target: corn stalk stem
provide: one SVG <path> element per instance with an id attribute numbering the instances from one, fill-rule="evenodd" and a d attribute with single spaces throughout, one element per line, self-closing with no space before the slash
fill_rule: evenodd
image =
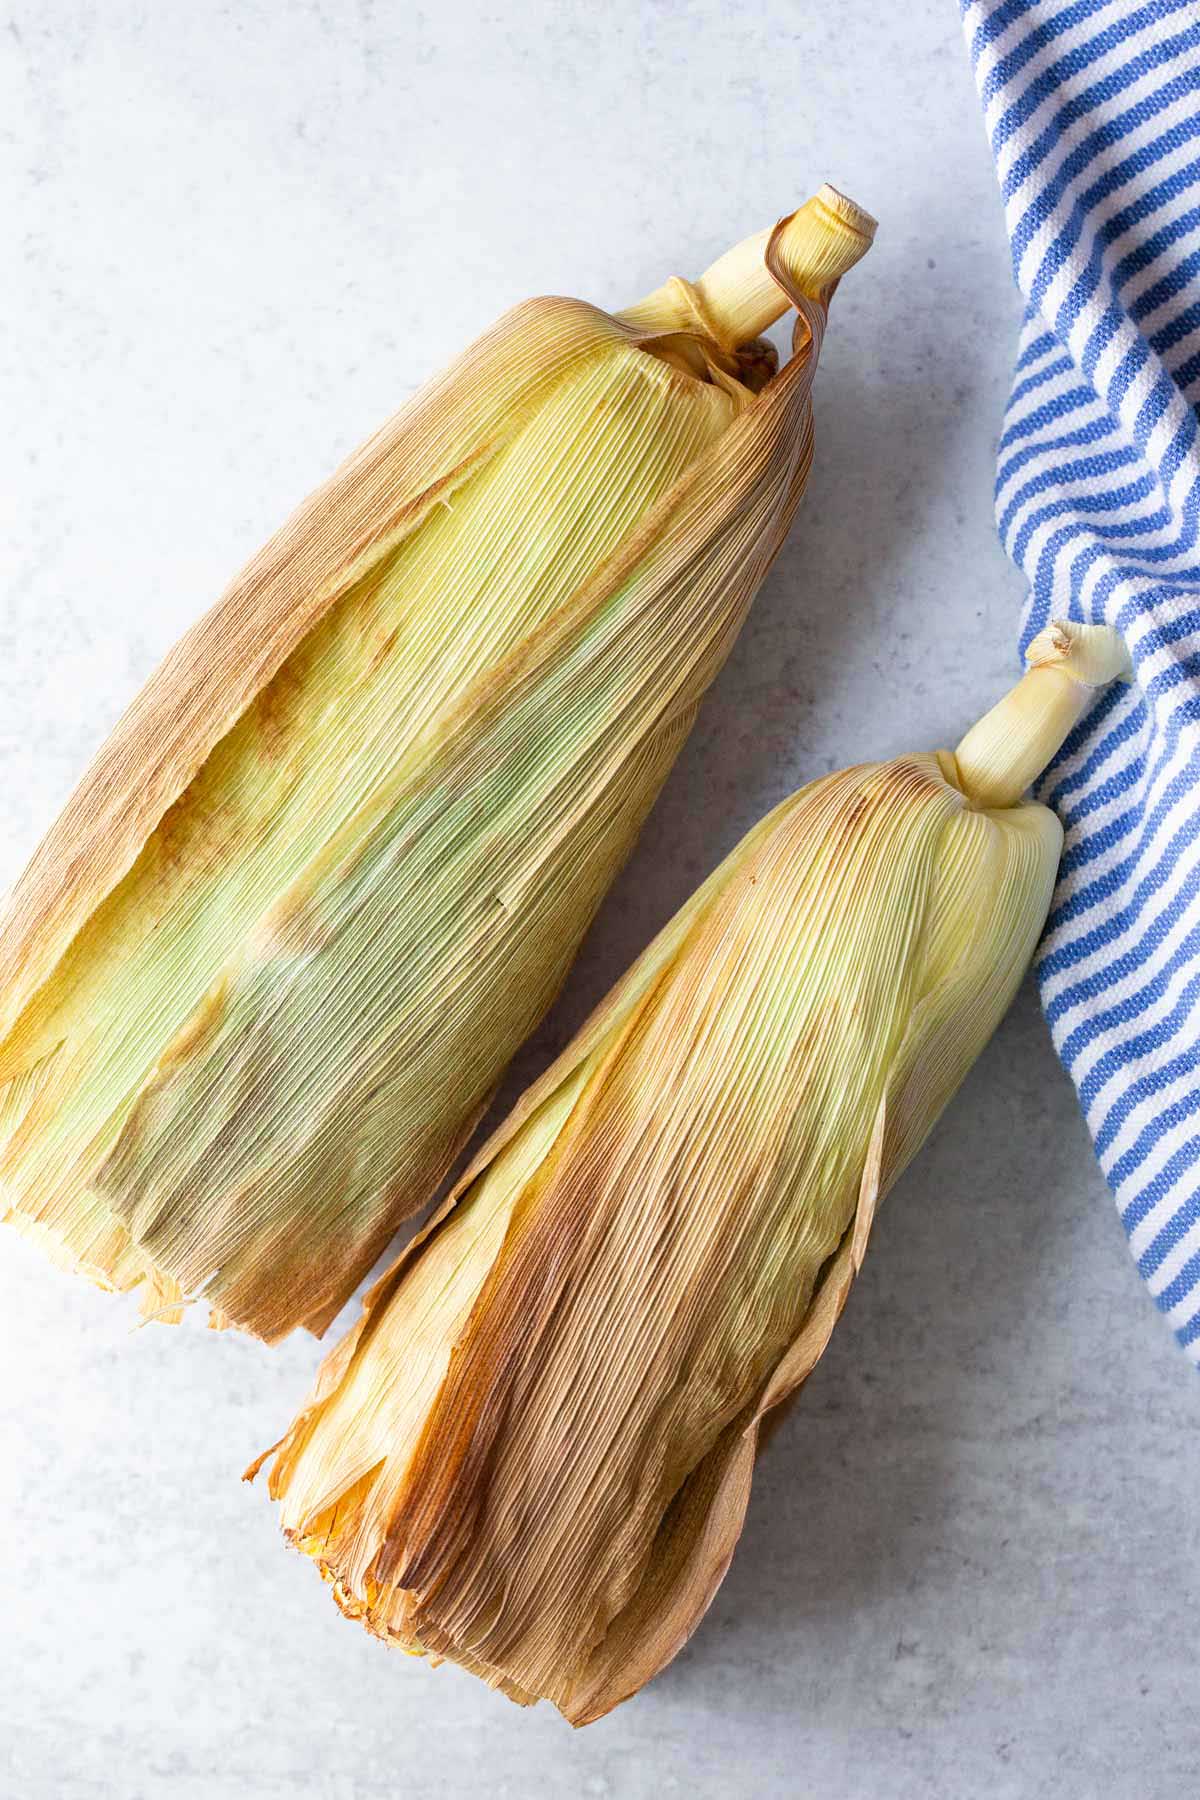
<path id="1" fill-rule="evenodd" d="M 761 335 L 786 312 L 792 302 L 767 268 L 766 250 L 774 231 L 767 229 L 743 240 L 719 257 L 694 283 L 676 276 L 620 314 L 623 319 L 640 330 L 702 330 L 725 350 L 733 350 Z M 827 302 L 841 276 L 862 257 L 872 240 L 877 223 L 867 212 L 826 183 L 817 194 L 781 224 L 775 251 L 804 294 L 816 301 Z"/>
<path id="2" fill-rule="evenodd" d="M 1132 668 L 1121 636 L 1109 627 L 1056 621 L 1039 634 L 1027 651 L 1028 670 L 1011 691 L 967 732 L 954 754 L 957 783 L 973 804 L 983 810 L 1014 805 L 1053 758 L 1074 726 L 1093 703 L 1099 690 L 1115 679 L 1129 679 Z"/>

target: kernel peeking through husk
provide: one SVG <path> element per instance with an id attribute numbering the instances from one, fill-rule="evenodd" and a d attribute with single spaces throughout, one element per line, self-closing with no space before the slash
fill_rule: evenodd
<path id="1" fill-rule="evenodd" d="M 680 1650 L 719 1587 L 740 1533 L 761 1429 L 821 1356 L 863 1257 L 877 1203 L 912 1157 L 1005 1012 L 1033 952 L 1050 900 L 1062 839 L 1053 813 L 1020 797 L 1104 683 L 1128 671 L 1122 642 L 1107 628 L 1055 625 L 1034 642 L 1024 680 L 949 753 L 915 754 L 830 775 L 800 790 L 755 827 L 642 955 L 480 1153 L 444 1208 L 369 1295 L 360 1323 L 325 1361 L 312 1397 L 276 1450 L 270 1481 L 287 1537 L 319 1563 L 341 1608 L 388 1642 L 456 1661 L 522 1703 L 546 1696 L 576 1725 L 594 1720 L 634 1693 Z"/>
<path id="2" fill-rule="evenodd" d="M 791 217 L 722 257 L 695 286 L 676 279 L 616 317 L 574 300 L 544 299 L 516 308 L 365 445 L 262 551 L 223 599 L 176 647 L 121 721 L 20 880 L 0 929 L 0 1215 L 108 1288 L 142 1288 L 145 1310 L 163 1317 L 202 1297 L 215 1319 L 275 1340 L 300 1323 L 320 1332 L 405 1218 L 429 1200 L 484 1108 L 512 1054 L 545 1012 L 605 891 L 623 862 L 792 520 L 813 454 L 810 390 L 831 292 L 869 245 L 874 222 L 830 188 Z M 776 375 L 760 333 L 794 305 L 794 355 Z"/>

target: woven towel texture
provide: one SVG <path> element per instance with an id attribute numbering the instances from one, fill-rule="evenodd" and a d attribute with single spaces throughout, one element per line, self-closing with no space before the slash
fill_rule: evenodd
<path id="1" fill-rule="evenodd" d="M 1027 305 L 996 465 L 996 518 L 1004 547 L 1029 580 L 1022 646 L 1053 616 L 1108 622 L 1124 631 L 1135 664 L 1136 686 L 1109 691 L 1065 747 L 1039 788 L 1065 824 L 1065 860 L 1038 965 L 1043 1001 L 1058 1053 L 1073 1079 L 1140 1272 L 1190 1358 L 1200 1363 L 1200 446 L 1195 405 L 1200 396 L 1200 5 L 1194 0 L 1080 0 L 1064 6 L 1029 0 L 969 0 L 962 16 L 1002 195 L 1016 279 Z"/>

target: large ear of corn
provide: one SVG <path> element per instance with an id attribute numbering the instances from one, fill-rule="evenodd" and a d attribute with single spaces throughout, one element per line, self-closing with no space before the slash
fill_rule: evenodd
<path id="1" fill-rule="evenodd" d="M 726 255 L 695 286 L 676 279 L 622 316 L 556 298 L 519 306 L 357 453 L 264 549 L 215 609 L 180 642 L 119 724 L 17 886 L 0 934 L 0 1211 L 64 1262 L 115 1288 L 143 1287 L 146 1310 L 166 1315 L 183 1299 L 205 1297 L 214 1316 L 273 1340 L 300 1323 L 320 1331 L 405 1217 L 430 1199 L 517 1047 L 548 1007 L 600 899 L 623 861 L 790 523 L 812 459 L 811 382 L 832 288 L 870 243 L 871 220 L 828 188 L 791 218 Z M 798 310 L 793 356 L 777 375 L 759 333 L 792 304 Z"/>
<path id="2" fill-rule="evenodd" d="M 320 1563 L 342 1608 L 389 1642 L 456 1660 L 522 1702 L 546 1696 L 581 1725 L 631 1695 L 678 1651 L 713 1597 L 739 1536 L 763 1420 L 802 1383 L 822 1352 L 862 1258 L 876 1204 L 914 1153 L 1006 1009 L 1034 948 L 1049 903 L 1062 837 L 1053 814 L 1018 797 L 1101 683 L 1125 667 L 1120 640 L 1102 628 L 1055 628 L 1035 644 L 1030 674 L 951 754 L 916 754 L 835 774 L 799 791 L 754 829 L 647 950 L 478 1157 L 448 1205 L 373 1291 L 358 1326 L 326 1362 L 313 1397 L 282 1442 L 270 1478 L 288 1536 Z"/>

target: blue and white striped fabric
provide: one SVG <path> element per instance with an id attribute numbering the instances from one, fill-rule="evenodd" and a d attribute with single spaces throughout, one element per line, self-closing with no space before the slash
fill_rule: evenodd
<path id="1" fill-rule="evenodd" d="M 1065 747 L 1040 788 L 1066 827 L 1065 860 L 1039 963 L 1042 998 L 1058 1052 L 1073 1079 L 1140 1271 L 1188 1355 L 1200 1364 L 1200 446 L 1195 405 L 1200 399 L 1200 4 L 1195 0 L 965 0 L 964 25 L 1002 192 L 1016 275 L 1027 306 L 998 458 L 995 501 L 1001 541 L 1030 582 L 1022 645 L 1053 616 L 1109 623 L 1123 631 L 1134 661 L 1137 687 L 1110 690 Z"/>

